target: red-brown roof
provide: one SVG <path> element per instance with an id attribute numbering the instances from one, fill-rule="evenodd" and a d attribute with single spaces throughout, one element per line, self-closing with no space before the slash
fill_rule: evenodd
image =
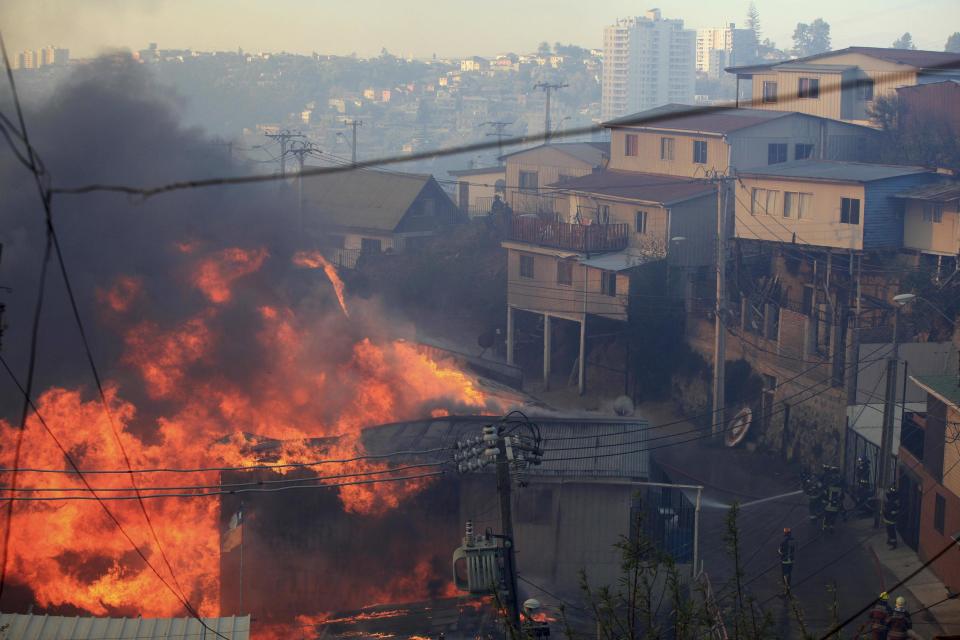
<path id="1" fill-rule="evenodd" d="M 576 178 L 572 178 L 553 185 L 570 191 L 648 202 L 654 202 L 667 205 L 715 193 L 715 186 L 707 180 L 652 174 L 612 170 L 608 170 Z"/>
<path id="2" fill-rule="evenodd" d="M 726 72 L 748 74 L 782 66 L 788 68 L 793 64 L 819 60 L 826 57 L 850 53 L 860 54 L 893 63 L 907 65 L 920 69 L 960 69 L 960 54 L 940 51 L 911 50 L 876 47 L 853 46 L 841 50 L 831 51 L 791 60 L 778 61 L 766 64 L 750 65 L 726 68 Z"/>

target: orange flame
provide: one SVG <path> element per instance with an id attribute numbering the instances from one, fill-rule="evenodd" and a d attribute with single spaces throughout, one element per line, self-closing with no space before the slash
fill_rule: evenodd
<path id="1" fill-rule="evenodd" d="M 312 268 L 322 268 L 333 286 L 336 295 L 340 306 L 345 316 L 349 318 L 349 313 L 345 301 L 344 288 L 344 284 L 334 266 L 318 251 L 298 251 L 293 258 L 293 262 L 298 266 Z"/>
<path id="2" fill-rule="evenodd" d="M 478 388 L 477 381 L 450 363 L 433 361 L 408 342 L 362 339 L 340 346 L 341 356 L 331 361 L 329 336 L 316 334 L 319 322 L 279 303 L 254 308 L 259 361 L 248 363 L 241 383 L 216 361 L 218 348 L 228 340 L 217 323 L 243 277 L 258 270 L 267 258 L 266 250 L 229 249 L 199 261 L 191 280 L 210 301 L 206 308 L 178 322 L 141 321 L 125 330 L 122 363 L 132 368 L 149 396 L 163 405 L 143 413 L 110 382 L 106 385 L 113 425 L 97 399 L 77 389 L 51 388 L 37 398 L 39 412 L 82 469 L 118 469 L 123 459 L 110 427 L 118 429 L 134 468 L 239 466 L 261 463 L 255 445 L 258 436 L 283 441 L 270 460 L 279 464 L 364 455 L 360 429 L 371 425 L 421 417 L 443 411 L 498 411 L 504 408 Z M 10 580 L 29 587 L 39 607 L 73 606 L 96 615 L 183 616 L 183 606 L 157 579 L 94 501 L 17 502 L 11 534 Z M 147 500 L 146 506 L 182 591 L 204 616 L 218 615 L 220 533 L 216 498 Z M 428 485 L 427 480 L 337 487 L 344 510 L 374 517 L 396 507 Z M 135 500 L 106 503 L 166 582 L 174 583 Z M 27 423 L 21 468 L 65 469 L 63 456 L 34 417 Z M 382 601 L 425 599 L 431 563 L 424 561 L 409 575 L 392 577 L 367 598 Z M 140 473 L 135 482 L 146 493 L 168 485 L 217 485 L 219 474 L 210 471 L 193 474 Z M 84 495 L 83 485 L 75 475 L 23 473 L 19 485 L 39 489 L 70 489 L 29 496 Z M 125 490 L 102 495 L 130 495 L 131 478 L 126 474 L 88 476 L 96 488 Z M 326 474 L 347 474 L 386 469 L 385 463 L 362 460 L 323 468 Z M 0 464 L 10 467 L 16 428 L 0 419 Z M 320 451 L 307 440 L 316 436 L 332 436 Z"/>

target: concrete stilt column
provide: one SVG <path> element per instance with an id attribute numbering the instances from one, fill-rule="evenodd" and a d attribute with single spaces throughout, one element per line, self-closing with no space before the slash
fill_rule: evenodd
<path id="1" fill-rule="evenodd" d="M 580 322 L 580 332 L 579 355 L 578 364 L 579 368 L 578 375 L 578 386 L 579 394 L 583 395 L 585 391 L 585 384 L 586 332 L 586 316 L 585 313 Z"/>
<path id="2" fill-rule="evenodd" d="M 552 333 L 551 316 L 544 313 L 543 359 L 543 367 L 544 389 L 548 390 L 550 385 L 551 365 L 551 357 Z"/>
<path id="3" fill-rule="evenodd" d="M 509 304 L 507 308 L 506 349 L 507 364 L 514 365 L 514 312 L 512 307 Z"/>

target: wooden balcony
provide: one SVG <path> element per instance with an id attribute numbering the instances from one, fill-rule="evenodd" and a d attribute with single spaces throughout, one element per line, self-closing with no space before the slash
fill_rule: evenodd
<path id="1" fill-rule="evenodd" d="M 598 224 L 586 225 L 542 220 L 535 217 L 514 217 L 511 223 L 511 240 L 560 249 L 589 253 L 619 251 L 624 249 L 628 246 L 629 224 Z"/>

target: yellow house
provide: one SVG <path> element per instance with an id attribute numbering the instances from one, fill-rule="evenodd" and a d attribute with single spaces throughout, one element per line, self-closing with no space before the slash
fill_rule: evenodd
<path id="1" fill-rule="evenodd" d="M 551 186 L 569 179 L 586 175 L 605 167 L 609 154 L 609 143 L 567 142 L 563 143 L 550 143 L 506 154 L 500 158 L 506 166 L 506 201 L 516 214 L 532 213 L 550 216 L 566 210 L 566 199 L 556 188 Z"/>
<path id="2" fill-rule="evenodd" d="M 496 194 L 504 199 L 506 191 L 506 174 L 504 165 L 447 171 L 450 175 L 455 177 L 457 181 L 457 195 L 458 205 L 462 213 L 471 217 L 482 216 L 489 214 Z"/>
<path id="3" fill-rule="evenodd" d="M 552 221 L 530 214 L 512 217 L 509 239 L 502 243 L 508 254 L 507 355 L 512 364 L 515 352 L 515 317 L 536 315 L 543 323 L 543 349 L 544 383 L 549 385 L 552 363 L 554 325 L 563 322 L 579 324 L 578 386 L 583 392 L 589 317 L 620 322 L 628 321 L 632 271 L 648 263 L 666 258 L 675 245 L 686 247 L 677 255 L 691 257 L 686 266 L 696 266 L 703 261 L 712 261 L 711 245 L 715 242 L 716 187 L 707 181 L 648 174 L 607 171 L 570 179 L 556 185 L 566 194 L 569 207 Z"/>
<path id="4" fill-rule="evenodd" d="M 960 183 L 954 181 L 924 185 L 899 194 L 905 205 L 904 228 L 904 247 L 932 255 L 956 257 L 960 256 Z"/>
<path id="5" fill-rule="evenodd" d="M 877 97 L 894 95 L 897 88 L 960 77 L 960 53 L 864 47 L 849 47 L 844 49 L 779 63 L 727 68 L 728 72 L 736 74 L 738 96 L 742 81 L 749 90 L 748 96 L 737 104 L 766 110 L 798 112 L 861 124 L 870 124 L 869 110 Z"/>
<path id="6" fill-rule="evenodd" d="M 614 170 L 705 178 L 717 174 L 729 174 L 731 168 L 738 170 L 804 159 L 861 160 L 867 138 L 877 133 L 872 129 L 806 114 L 723 107 L 699 107 L 671 104 L 607 122 L 605 126 L 611 129 L 611 154 L 609 168 Z"/>
<path id="7" fill-rule="evenodd" d="M 857 251 L 880 249 L 900 249 L 903 245 L 903 202 L 898 196 L 901 192 L 937 180 L 936 174 L 924 168 L 916 167 L 808 160 L 770 166 L 741 172 L 735 188 L 735 237 L 746 240 L 771 241 Z"/>

